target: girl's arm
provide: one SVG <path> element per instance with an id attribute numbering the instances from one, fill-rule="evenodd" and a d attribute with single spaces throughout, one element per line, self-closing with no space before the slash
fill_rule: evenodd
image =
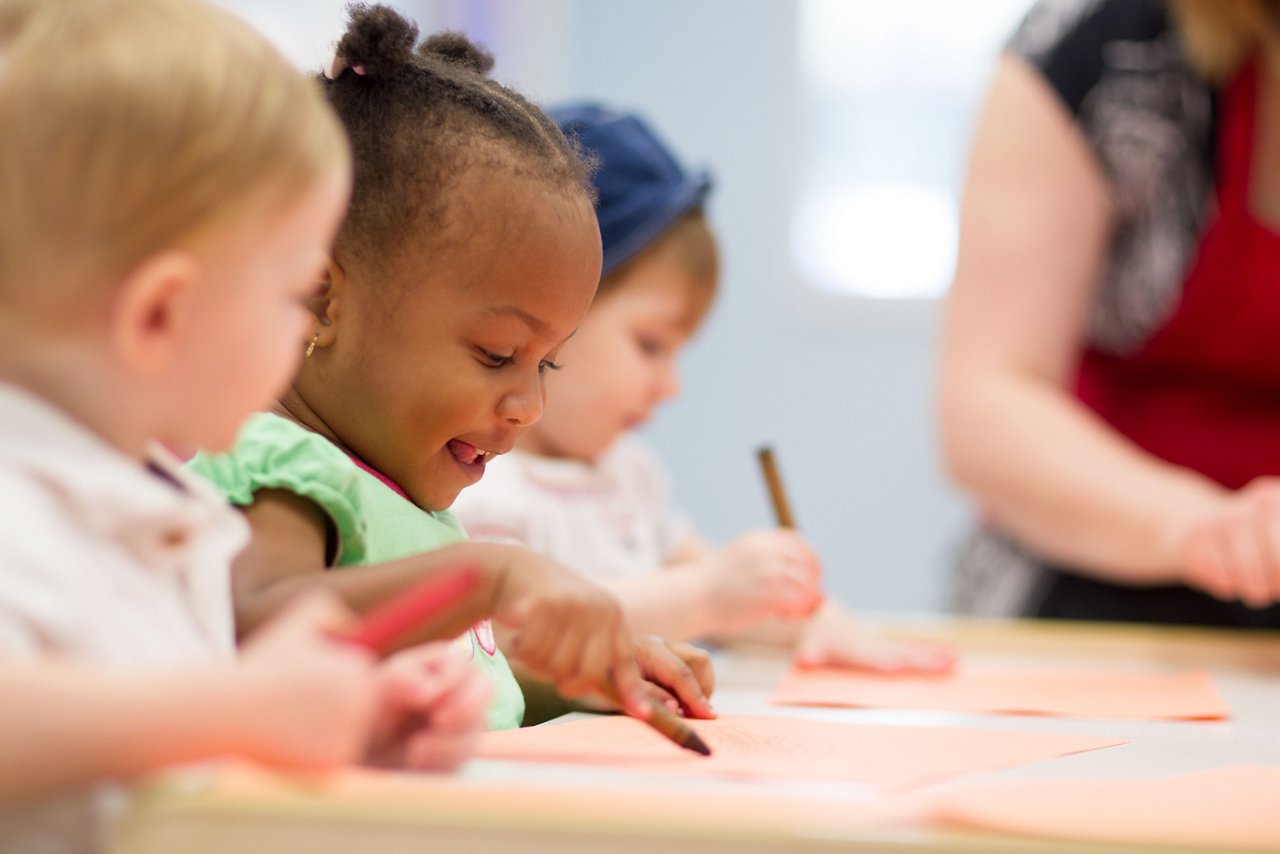
<path id="1" fill-rule="evenodd" d="M 1182 555 L 1188 530 L 1223 506 L 1225 491 L 1198 474 L 1162 462 L 1129 443 L 1078 402 L 1067 389 L 1083 345 L 1087 317 L 1105 259 L 1112 221 L 1108 186 L 1083 137 L 1039 74 L 1020 58 L 1002 57 L 973 143 L 962 209 L 960 249 L 955 280 L 948 300 L 942 347 L 940 411 L 945 458 L 952 477 L 976 496 L 993 522 L 1045 557 L 1124 583 L 1162 583 L 1183 580 L 1186 563 Z"/>
<path id="2" fill-rule="evenodd" d="M 334 592 L 355 611 L 364 613 L 432 572 L 448 568 L 469 557 L 469 549 L 452 546 L 402 560 L 360 568 L 360 572 L 330 571 L 326 564 L 329 520 L 312 501 L 285 490 L 262 490 L 244 512 L 253 532 L 250 542 L 233 563 L 232 584 L 237 630 L 240 635 L 252 631 L 300 591 L 318 587 Z M 427 626 L 422 633 L 404 639 L 400 646 L 407 647 L 419 642 L 459 634 L 486 614 L 486 603 L 494 596 L 496 577 L 487 561 L 483 589 L 457 609 L 443 626 Z"/>
<path id="3" fill-rule="evenodd" d="M 311 502 L 284 490 L 263 490 L 244 511 L 253 531 L 250 544 L 233 564 L 233 593 L 242 630 L 255 624 L 300 590 L 320 587 L 336 594 L 356 611 L 364 612 L 425 578 L 467 561 L 481 570 L 483 582 L 468 598 L 402 640 L 401 647 L 459 635 L 478 621 L 489 616 L 513 630 L 506 652 L 538 676 L 551 680 L 569 697 L 616 689 L 629 713 L 645 719 L 650 709 L 636 657 L 636 649 L 619 603 L 607 591 L 525 548 L 491 543 L 464 542 L 380 564 L 329 571 L 326 566 L 326 518 Z"/>

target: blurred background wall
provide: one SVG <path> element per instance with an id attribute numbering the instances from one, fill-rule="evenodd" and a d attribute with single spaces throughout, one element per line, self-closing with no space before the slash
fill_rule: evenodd
<path id="1" fill-rule="evenodd" d="M 928 611 L 942 608 L 950 554 L 973 512 L 941 472 L 933 419 L 935 332 L 955 247 L 955 214 L 969 133 L 994 55 L 1029 3 L 1023 0 L 480 0 L 399 0 L 391 4 L 418 22 L 424 31 L 462 29 L 497 55 L 496 77 L 543 103 L 589 98 L 645 113 L 688 163 L 710 167 L 717 181 L 709 211 L 723 248 L 723 286 L 714 312 L 683 358 L 683 393 L 645 429 L 674 472 L 676 499 L 708 536 L 720 540 L 772 520 L 753 454 L 762 442 L 775 445 L 799 524 L 824 556 L 830 591 L 859 609 Z M 326 61 L 345 21 L 344 3 L 328 0 L 221 0 L 267 33 L 301 67 L 318 70 Z"/>

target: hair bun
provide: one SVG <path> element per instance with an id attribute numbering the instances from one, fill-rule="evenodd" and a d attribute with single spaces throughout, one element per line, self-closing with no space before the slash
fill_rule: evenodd
<path id="1" fill-rule="evenodd" d="M 418 36 L 418 26 L 387 6 L 357 3 L 349 7 L 349 26 L 337 45 L 336 55 L 352 68 L 359 68 L 361 74 L 372 77 L 385 76 L 410 63 L 413 56 L 413 48 Z"/>
<path id="2" fill-rule="evenodd" d="M 434 34 L 425 40 L 418 48 L 419 55 L 425 57 L 433 57 L 468 68 L 483 76 L 487 75 L 494 66 L 494 56 L 473 42 L 463 33 L 446 31 Z"/>

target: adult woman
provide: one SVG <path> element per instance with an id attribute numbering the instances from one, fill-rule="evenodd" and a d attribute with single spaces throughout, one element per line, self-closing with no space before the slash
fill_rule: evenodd
<path id="1" fill-rule="evenodd" d="M 1055 617 L 1256 626 L 1280 624 L 1280 498 L 1280 27 L 1274 2 L 1082 0 L 1038 3 L 1002 55 L 974 141 L 963 208 L 960 254 L 944 330 L 941 412 L 946 458 L 953 477 L 979 499 L 984 523 L 963 554 L 954 586 L 959 609 Z"/>

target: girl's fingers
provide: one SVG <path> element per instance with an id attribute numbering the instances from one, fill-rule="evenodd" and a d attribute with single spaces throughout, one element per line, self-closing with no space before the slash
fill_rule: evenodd
<path id="1" fill-rule="evenodd" d="M 598 681 L 583 672 L 582 663 L 590 646 L 601 641 L 588 634 L 575 632 L 563 632 L 557 639 L 548 638 L 551 647 L 547 650 L 546 668 L 560 693 L 566 696 L 578 696 L 592 689 Z"/>
<path id="2" fill-rule="evenodd" d="M 645 688 L 651 702 L 655 704 L 660 704 L 664 706 L 669 710 L 676 714 L 681 714 L 683 710 L 679 701 L 674 695 L 661 686 L 652 682 L 647 682 Z"/>
<path id="3" fill-rule="evenodd" d="M 667 643 L 671 650 L 684 661 L 694 674 L 705 696 L 709 698 L 714 693 L 715 685 L 715 673 L 711 657 L 705 650 L 684 642 L 674 641 Z"/>
<path id="4" fill-rule="evenodd" d="M 578 677 L 570 687 L 578 695 L 599 691 L 601 687 L 607 679 L 612 667 L 613 645 L 607 637 L 591 637 L 584 647 L 579 664 L 580 672 Z"/>
<path id="5" fill-rule="evenodd" d="M 647 658 L 647 675 L 650 680 L 660 685 L 676 696 L 688 716 L 692 717 L 709 718 L 715 715 L 699 681 L 690 667 L 679 657 L 663 644 L 654 644 Z"/>
<path id="6" fill-rule="evenodd" d="M 636 657 L 636 650 L 631 640 L 620 630 L 615 636 L 613 661 L 610 677 L 605 685 L 606 695 L 615 694 L 624 711 L 628 714 L 643 720 L 649 720 L 652 714 L 652 705 L 645 691 L 644 682 Z"/>

